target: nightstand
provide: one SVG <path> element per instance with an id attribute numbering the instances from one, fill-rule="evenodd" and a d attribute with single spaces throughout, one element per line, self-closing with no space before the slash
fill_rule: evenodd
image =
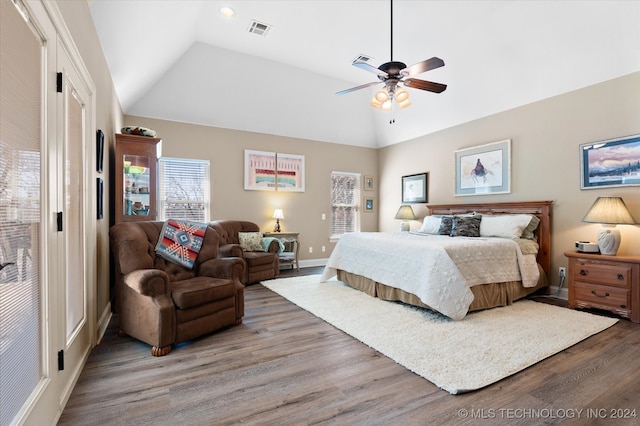
<path id="1" fill-rule="evenodd" d="M 298 260 L 299 250 L 299 233 L 295 232 L 266 232 L 263 236 L 277 238 L 282 242 L 285 247 L 284 251 L 278 254 L 280 264 L 283 265 L 290 264 L 292 269 L 295 267 L 299 272 L 299 264 Z"/>
<path id="2" fill-rule="evenodd" d="M 610 256 L 569 251 L 564 254 L 569 259 L 568 270 L 568 290 L 569 294 L 568 307 L 573 308 L 596 308 L 611 311 L 636 323 L 640 323 L 640 256 Z"/>

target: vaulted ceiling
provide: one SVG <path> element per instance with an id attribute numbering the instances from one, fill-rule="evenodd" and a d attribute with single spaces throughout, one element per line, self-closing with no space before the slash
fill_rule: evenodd
<path id="1" fill-rule="evenodd" d="M 439 1 L 397 0 L 393 2 L 393 59 L 391 55 L 390 2 L 386 0 L 222 1 L 162 0 L 92 0 L 90 8 L 124 113 L 128 114 L 292 137 L 361 146 L 383 147 L 640 70 L 640 1 Z M 391 59 L 411 65 L 434 56 L 443 59 L 446 65 L 415 77 L 449 85 L 441 95 L 410 88 L 412 106 L 392 112 L 396 124 L 390 124 L 391 113 L 369 107 L 370 99 L 381 84 L 337 97 L 335 92 L 377 80 L 376 76 L 351 65 L 358 55 L 368 56 L 375 67 Z M 253 20 L 271 27 L 266 36 L 247 32 Z M 236 15 L 225 19 L 218 11 L 223 5 L 234 8 Z"/>

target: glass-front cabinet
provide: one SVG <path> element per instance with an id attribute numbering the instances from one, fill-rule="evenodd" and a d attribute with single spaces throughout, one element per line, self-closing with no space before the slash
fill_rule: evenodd
<path id="1" fill-rule="evenodd" d="M 142 136 L 123 134 L 116 134 L 115 157 L 115 223 L 131 221 L 152 221 L 157 219 L 157 161 L 161 153 L 161 139 Z"/>

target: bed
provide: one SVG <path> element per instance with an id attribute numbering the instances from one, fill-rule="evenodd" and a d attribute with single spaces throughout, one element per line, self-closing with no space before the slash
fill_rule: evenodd
<path id="1" fill-rule="evenodd" d="M 464 232 L 456 237 L 437 235 L 425 235 L 426 232 L 358 233 L 344 235 L 334 249 L 325 268 L 321 281 L 325 281 L 335 276 L 347 285 L 384 300 L 397 301 L 437 311 L 455 320 L 460 320 L 469 312 L 506 305 L 535 292 L 543 292 L 547 288 L 550 269 L 550 257 L 551 201 L 429 205 L 430 219 L 425 218 L 421 231 L 428 227 L 426 222 L 443 216 L 466 224 L 468 217 L 476 217 L 473 221 L 479 226 L 484 216 L 486 226 L 526 215 L 537 218 L 537 227 L 527 239 L 522 238 L 468 237 Z M 502 255 L 510 257 L 508 261 L 499 259 Z"/>

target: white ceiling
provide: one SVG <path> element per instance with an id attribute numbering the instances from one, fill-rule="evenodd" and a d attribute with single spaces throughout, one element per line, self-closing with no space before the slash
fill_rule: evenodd
<path id="1" fill-rule="evenodd" d="M 390 114 L 367 106 L 372 95 L 382 84 L 338 97 L 334 92 L 377 80 L 376 76 L 350 65 L 358 54 L 370 56 L 375 67 L 390 60 L 390 4 L 388 0 L 252 1 L 92 0 L 89 5 L 124 113 L 298 138 L 371 147 L 386 146 L 640 70 L 640 1 L 393 1 L 393 59 L 411 65 L 434 56 L 444 59 L 446 66 L 415 77 L 449 85 L 441 95 L 410 88 L 412 106 L 394 113 L 396 123 L 390 125 Z M 266 38 L 247 32 L 251 19 L 273 26 Z M 223 4 L 236 10 L 234 18 L 223 18 L 217 11 Z"/>

